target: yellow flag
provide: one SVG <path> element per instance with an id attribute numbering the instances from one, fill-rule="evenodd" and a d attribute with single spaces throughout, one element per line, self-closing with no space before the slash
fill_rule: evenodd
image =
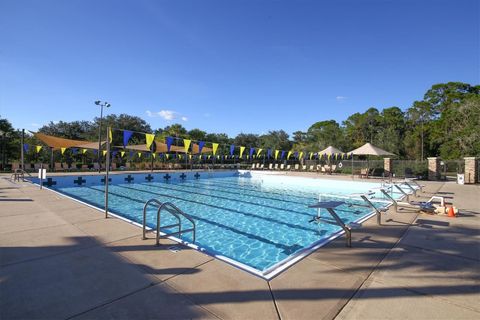
<path id="1" fill-rule="evenodd" d="M 279 152 L 279 150 L 275 150 L 275 160 L 277 160 Z"/>
<path id="2" fill-rule="evenodd" d="M 39 153 L 42 148 L 42 146 L 36 146 L 36 153 Z"/>
<path id="3" fill-rule="evenodd" d="M 189 157 L 190 161 L 192 159 L 192 155 L 190 153 Z"/>
<path id="4" fill-rule="evenodd" d="M 137 153 L 137 154 L 139 158 L 141 157 L 142 153 L 140 152 Z"/>
<path id="5" fill-rule="evenodd" d="M 108 138 L 110 143 L 112 143 L 113 138 L 112 137 L 112 131 L 110 127 L 108 130 Z"/>
<path id="6" fill-rule="evenodd" d="M 245 147 L 241 146 L 240 149 L 240 158 L 241 158 L 245 149 Z"/>
<path id="7" fill-rule="evenodd" d="M 188 153 L 189 148 L 191 143 L 191 140 L 189 139 L 183 139 L 184 143 L 185 152 Z"/>
<path id="8" fill-rule="evenodd" d="M 166 159 L 169 159 L 169 154 L 166 154 Z"/>
<path id="9" fill-rule="evenodd" d="M 288 160 L 292 153 L 292 151 L 289 151 L 287 155 L 287 160 Z"/>
<path id="10" fill-rule="evenodd" d="M 213 150 L 213 154 L 215 155 L 217 151 L 219 144 L 217 143 L 212 143 Z"/>
<path id="11" fill-rule="evenodd" d="M 207 159 L 210 159 L 211 157 L 211 155 L 208 155 Z"/>
<path id="12" fill-rule="evenodd" d="M 102 151 L 103 156 L 105 156 L 107 153 L 107 151 L 105 150 Z"/>
<path id="13" fill-rule="evenodd" d="M 313 154 L 313 152 L 310 152 L 310 154 L 309 159 L 312 160 Z"/>
<path id="14" fill-rule="evenodd" d="M 65 146 L 64 148 L 63 146 L 61 149 L 61 154 L 63 155 L 66 150 Z"/>
<path id="15" fill-rule="evenodd" d="M 302 152 L 304 151 L 300 152 L 299 157 L 299 159 L 301 159 L 303 155 L 304 152 Z"/>
<path id="16" fill-rule="evenodd" d="M 260 155 L 263 149 L 262 150 L 261 148 L 257 150 L 257 157 Z"/>
<path id="17" fill-rule="evenodd" d="M 155 159 L 156 158 L 156 154 L 154 153 L 152 153 L 153 158 Z"/>
<path id="18" fill-rule="evenodd" d="M 87 151 L 87 149 L 82 149 L 82 154 L 85 154 Z"/>
<path id="19" fill-rule="evenodd" d="M 120 153 L 122 158 L 125 154 L 125 151 L 121 151 Z"/>
<path id="20" fill-rule="evenodd" d="M 145 134 L 146 140 L 146 145 L 149 150 L 150 147 L 153 143 L 155 136 L 154 134 L 146 134 L 148 133 Z"/>

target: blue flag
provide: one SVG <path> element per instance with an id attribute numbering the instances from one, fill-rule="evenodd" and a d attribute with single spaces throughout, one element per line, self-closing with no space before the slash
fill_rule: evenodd
<path id="1" fill-rule="evenodd" d="M 78 148 L 72 148 L 71 151 L 72 149 L 72 154 L 75 155 L 78 153 Z"/>
<path id="2" fill-rule="evenodd" d="M 128 143 L 128 142 L 131 137 L 133 133 L 133 132 L 128 130 L 124 130 L 123 133 L 123 146 L 125 147 Z"/>
<path id="3" fill-rule="evenodd" d="M 272 153 L 272 149 L 268 149 L 267 152 L 267 158 L 270 158 Z"/>
<path id="4" fill-rule="evenodd" d="M 170 152 L 171 145 L 173 144 L 173 137 L 166 137 L 167 151 Z"/>
<path id="5" fill-rule="evenodd" d="M 198 143 L 199 149 L 199 150 L 200 155 L 205 144 L 205 141 L 199 141 Z"/>
<path id="6" fill-rule="evenodd" d="M 235 147 L 233 144 L 230 146 L 230 155 L 233 156 Z"/>
<path id="7" fill-rule="evenodd" d="M 297 152 L 295 152 L 294 155 L 294 157 L 298 159 L 298 157 L 299 153 Z"/>
<path id="8" fill-rule="evenodd" d="M 281 153 L 281 157 L 279 158 L 283 159 L 285 154 L 285 151 L 282 151 Z"/>
<path id="9" fill-rule="evenodd" d="M 250 150 L 249 155 L 251 158 L 255 150 L 255 148 L 251 147 Z"/>
<path id="10" fill-rule="evenodd" d="M 29 145 L 26 143 L 25 142 L 23 146 L 24 152 L 28 152 L 29 148 Z"/>

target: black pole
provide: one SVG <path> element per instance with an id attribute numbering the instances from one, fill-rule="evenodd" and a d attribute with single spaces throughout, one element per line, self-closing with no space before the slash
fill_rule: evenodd
<path id="1" fill-rule="evenodd" d="M 25 169 L 24 164 L 24 141 L 25 129 L 22 129 L 21 142 L 21 165 L 20 163 L 22 171 L 26 170 Z"/>
<path id="2" fill-rule="evenodd" d="M 98 154 L 97 152 L 98 157 L 97 159 L 99 167 L 98 171 L 100 174 L 101 168 L 101 129 L 102 125 L 103 111 L 103 105 L 99 105 L 101 106 L 101 114 L 99 124 L 99 135 L 98 150 Z"/>
<path id="3" fill-rule="evenodd" d="M 6 162 L 6 151 L 5 153 L 6 145 L 6 132 L 3 133 L 2 142 L 2 170 L 6 171 L 5 170 Z"/>

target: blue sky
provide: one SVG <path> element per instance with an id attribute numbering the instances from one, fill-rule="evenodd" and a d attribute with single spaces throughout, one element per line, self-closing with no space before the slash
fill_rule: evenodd
<path id="1" fill-rule="evenodd" d="M 54 1 L 0 0 L 0 116 L 9 119 L 15 127 L 33 130 L 50 121 L 92 120 L 99 112 L 94 100 L 105 100 L 113 104 L 108 113 L 126 113 L 144 118 L 155 128 L 178 122 L 188 129 L 200 128 L 210 132 L 225 132 L 233 136 L 240 132 L 262 133 L 276 129 L 283 129 L 290 133 L 297 130 L 305 130 L 316 121 L 334 119 L 340 122 L 355 112 L 362 112 L 373 106 L 379 108 L 395 106 L 405 109 L 421 97 L 432 84 L 451 81 L 479 84 L 480 28 L 480 8 L 477 0 L 425 1 L 412 0 L 290 1 L 246 0 L 242 1 L 180 0 L 172 1 L 144 0 L 101 1 L 84 0 Z"/>

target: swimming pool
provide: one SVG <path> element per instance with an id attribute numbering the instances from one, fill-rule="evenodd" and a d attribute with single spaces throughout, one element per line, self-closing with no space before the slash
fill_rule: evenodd
<path id="1" fill-rule="evenodd" d="M 200 250 L 264 278 L 269 278 L 308 253 L 311 249 L 322 245 L 344 232 L 340 227 L 325 222 L 333 221 L 329 214 L 320 210 L 324 222 L 318 223 L 310 222 L 318 211 L 307 207 L 319 200 L 319 194 L 341 194 L 364 193 L 378 187 L 380 183 L 355 182 L 326 179 L 313 179 L 253 172 L 234 171 L 214 173 L 198 172 L 115 174 L 110 176 L 109 195 L 109 212 L 138 223 L 142 223 L 143 207 L 146 201 L 155 198 L 162 202 L 171 202 L 194 219 L 196 226 L 196 236 L 195 247 Z M 70 197 L 101 209 L 104 208 L 104 176 L 96 175 L 85 175 L 81 176 L 63 176 L 53 177 L 43 182 L 44 186 Z M 371 208 L 342 205 L 335 210 L 345 223 L 364 221 L 373 215 Z M 147 227 L 156 228 L 156 208 L 150 207 L 147 211 Z M 181 236 L 181 241 L 192 243 L 192 234 L 186 233 Z M 161 227 L 174 223 L 173 218 L 167 218 L 161 221 Z M 377 207 L 386 207 L 386 202 L 374 201 Z M 188 227 L 189 222 L 185 220 L 181 223 Z M 373 200 L 382 198 L 376 194 Z M 402 194 L 393 194 L 397 199 Z"/>

